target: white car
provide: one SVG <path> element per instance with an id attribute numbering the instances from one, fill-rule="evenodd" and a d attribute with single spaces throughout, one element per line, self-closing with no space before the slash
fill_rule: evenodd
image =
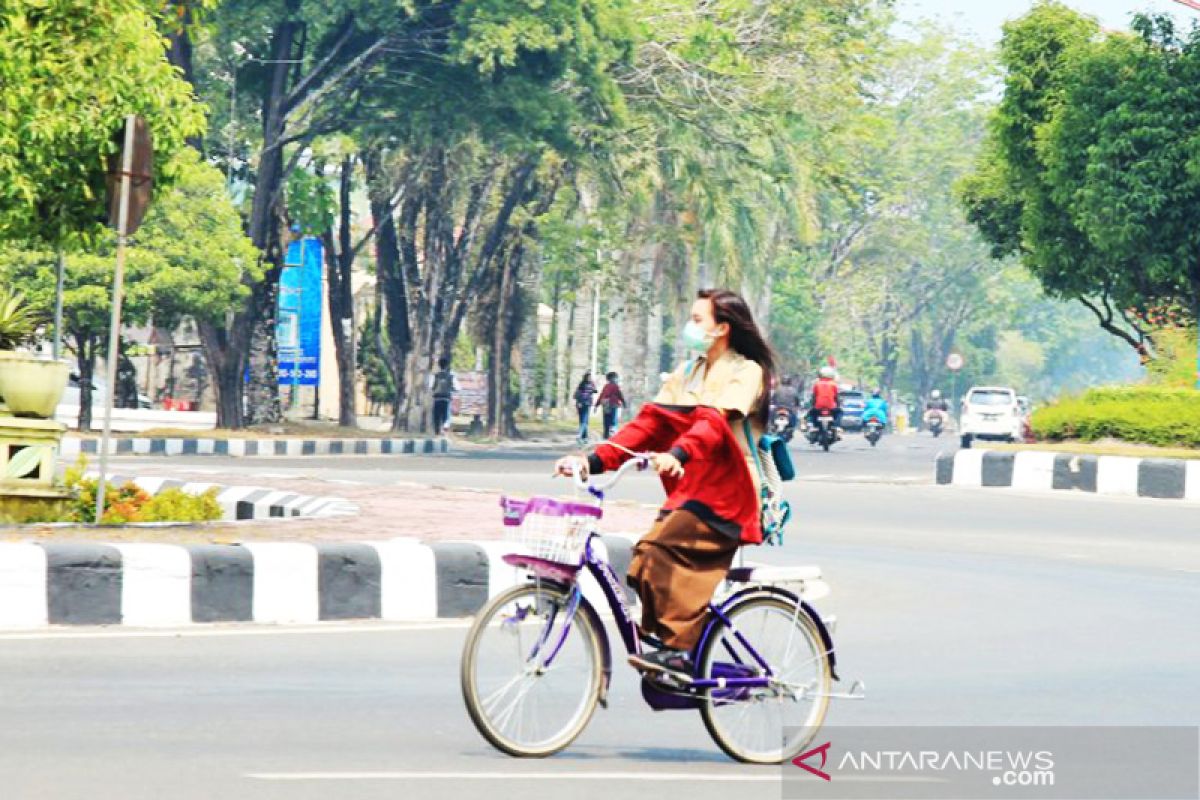
<path id="1" fill-rule="evenodd" d="M 1017 394 L 1011 387 L 971 387 L 962 401 L 960 428 L 962 448 L 969 448 L 975 439 L 1010 442 L 1022 439 L 1022 414 L 1019 408 Z"/>

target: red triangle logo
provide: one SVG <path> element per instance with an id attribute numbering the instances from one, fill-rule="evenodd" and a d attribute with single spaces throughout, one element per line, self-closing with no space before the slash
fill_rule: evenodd
<path id="1" fill-rule="evenodd" d="M 831 745 L 830 741 L 801 754 L 792 760 L 792 764 L 805 770 L 827 781 L 831 781 L 831 776 L 822 770 L 826 765 L 828 751 Z M 805 760 L 817 754 L 820 754 L 820 764 L 818 768 L 805 763 Z"/>

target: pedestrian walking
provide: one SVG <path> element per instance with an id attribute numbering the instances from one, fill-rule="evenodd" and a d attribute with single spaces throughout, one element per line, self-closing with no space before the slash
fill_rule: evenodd
<path id="1" fill-rule="evenodd" d="M 620 410 L 627 407 L 627 403 L 619 386 L 619 375 L 615 372 L 609 372 L 606 376 L 606 383 L 600 394 L 595 407 L 602 409 L 603 429 L 603 438 L 606 440 L 610 438 L 616 427 Z"/>
<path id="2" fill-rule="evenodd" d="M 579 419 L 578 441 L 582 444 L 586 444 L 588 440 L 588 431 L 593 400 L 597 392 L 596 387 L 591 378 L 590 373 L 585 373 L 573 394 Z"/>
<path id="3" fill-rule="evenodd" d="M 449 427 L 452 398 L 457 388 L 453 372 L 449 368 L 449 361 L 445 357 L 438 360 L 439 371 L 434 376 L 432 389 L 433 397 L 433 430 L 436 436 L 441 434 Z"/>

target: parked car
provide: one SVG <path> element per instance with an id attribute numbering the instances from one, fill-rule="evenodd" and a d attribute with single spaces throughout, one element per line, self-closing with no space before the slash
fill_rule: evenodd
<path id="1" fill-rule="evenodd" d="M 960 426 L 961 444 L 963 448 L 969 448 L 974 440 L 984 440 L 1013 442 L 1024 437 L 1024 425 L 1015 390 L 1008 387 L 996 387 L 980 386 L 971 388 L 962 400 Z"/>
<path id="2" fill-rule="evenodd" d="M 863 417 L 866 401 L 865 393 L 859 390 L 850 390 L 840 391 L 842 408 L 841 427 L 848 431 L 861 429 L 863 424 Z"/>

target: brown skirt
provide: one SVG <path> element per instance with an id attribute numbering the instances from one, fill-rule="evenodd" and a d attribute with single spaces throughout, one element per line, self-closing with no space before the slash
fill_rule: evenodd
<path id="1" fill-rule="evenodd" d="M 629 584 L 638 594 L 643 605 L 641 628 L 643 632 L 656 636 L 672 649 L 692 650 L 697 644 L 708 615 L 707 605 L 730 567 L 740 542 L 714 530 L 690 511 L 676 510 L 656 522 L 648 534 L 635 545 L 628 575 Z"/>

